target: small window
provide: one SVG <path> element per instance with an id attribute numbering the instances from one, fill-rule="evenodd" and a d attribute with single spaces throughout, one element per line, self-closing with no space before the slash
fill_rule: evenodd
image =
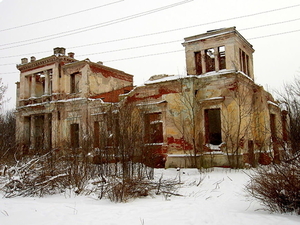
<path id="1" fill-rule="evenodd" d="M 163 141 L 163 126 L 161 116 L 163 115 L 159 112 L 160 113 L 154 113 L 146 114 L 145 117 L 145 134 L 146 142 L 149 143 L 162 143 Z"/>
<path id="2" fill-rule="evenodd" d="M 221 124 L 220 109 L 206 109 L 205 112 L 205 135 L 206 143 L 214 145 L 218 145 L 222 143 L 221 132 Z"/>
<path id="3" fill-rule="evenodd" d="M 218 51 L 219 57 L 219 68 L 220 70 L 225 69 L 226 69 L 226 65 L 225 50 L 225 46 L 222 46 L 218 48 L 219 52 Z"/>
<path id="4" fill-rule="evenodd" d="M 239 49 L 240 65 L 240 70 L 246 74 L 249 75 L 249 57 L 243 50 Z"/>
<path id="5" fill-rule="evenodd" d="M 206 68 L 206 72 L 215 71 L 215 62 L 214 49 L 212 48 L 208 49 L 206 49 L 205 52 L 205 58 Z"/>
<path id="6" fill-rule="evenodd" d="M 73 123 L 75 124 L 71 124 L 70 128 L 71 132 L 71 147 L 74 148 L 78 148 L 79 146 L 79 124 L 77 123 Z"/>
<path id="7" fill-rule="evenodd" d="M 201 56 L 201 52 L 196 52 L 194 53 L 195 55 L 195 62 L 196 74 L 199 75 L 203 73 L 202 68 Z"/>
<path id="8" fill-rule="evenodd" d="M 79 75 L 81 74 L 77 73 L 73 73 L 75 74 L 71 74 L 70 77 L 70 93 L 78 93 L 79 91 L 79 81 L 80 77 Z"/>

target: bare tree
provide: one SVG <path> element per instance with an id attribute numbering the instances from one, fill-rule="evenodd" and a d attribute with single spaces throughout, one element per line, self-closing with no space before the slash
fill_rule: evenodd
<path id="1" fill-rule="evenodd" d="M 283 137 L 284 141 L 290 143 L 291 145 L 291 149 L 293 154 L 300 152 L 300 147 L 299 143 L 300 137 L 300 79 L 299 77 L 295 77 L 294 81 L 292 83 L 284 85 L 284 91 L 282 92 L 277 91 L 278 99 L 281 104 L 283 110 L 286 110 L 287 114 L 286 113 L 286 118 L 282 118 L 288 121 L 288 123 L 287 124 L 283 124 L 284 129 L 283 132 Z"/>
<path id="2" fill-rule="evenodd" d="M 0 78 L 0 109 L 2 109 L 5 102 L 9 101 L 7 100 L 5 100 L 5 94 L 7 89 L 7 85 L 4 85 L 2 81 L 2 78 Z"/>
<path id="3" fill-rule="evenodd" d="M 15 133 L 16 129 L 16 124 L 15 115 L 13 111 L 8 111 L 3 114 L 0 115 L 0 160 L 3 164 L 10 163 L 14 161 L 14 155 L 16 151 Z"/>
<path id="4" fill-rule="evenodd" d="M 246 142 L 251 136 L 251 126 L 253 117 L 255 109 L 254 100 L 252 97 L 253 90 L 249 84 L 250 82 L 245 83 L 237 79 L 233 83 L 229 89 L 227 99 L 224 103 L 224 107 L 222 111 L 222 132 L 224 136 L 222 140 L 226 143 L 224 149 L 227 155 L 230 166 L 234 168 L 238 168 L 242 166 L 241 150 L 246 147 L 247 143 Z"/>
<path id="5" fill-rule="evenodd" d="M 201 130 L 197 125 L 198 118 L 199 112 L 199 103 L 197 102 L 196 95 L 194 92 L 194 82 L 192 79 L 188 79 L 180 78 L 177 82 L 180 91 L 175 98 L 174 101 L 178 109 L 170 110 L 173 119 L 173 123 L 181 135 L 182 140 L 182 144 L 181 149 L 188 155 L 189 163 L 189 167 L 200 167 L 204 166 L 202 160 L 203 154 L 202 141 L 200 138 L 204 135 L 200 135 Z"/>

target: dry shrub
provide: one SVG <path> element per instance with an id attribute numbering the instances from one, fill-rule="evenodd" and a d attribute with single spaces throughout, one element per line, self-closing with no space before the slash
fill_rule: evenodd
<path id="1" fill-rule="evenodd" d="M 54 170 L 47 164 L 45 160 L 47 157 L 45 154 L 44 156 L 31 158 L 32 159 L 23 159 L 22 161 L 18 161 L 15 166 L 9 167 L 5 175 L 6 180 L 4 182 L 2 189 L 5 194 L 4 196 L 8 198 L 12 197 L 21 196 L 39 196 L 41 197 L 47 194 L 54 194 L 59 192 L 66 187 L 66 182 L 65 182 L 67 174 L 63 171 L 58 170 Z"/>
<path id="2" fill-rule="evenodd" d="M 130 199 L 134 199 L 136 198 L 148 196 L 150 191 L 154 188 L 150 181 L 145 179 L 137 178 L 135 179 L 120 180 L 118 179 L 112 179 L 109 186 L 110 186 L 107 193 L 107 196 L 111 201 L 116 202 L 126 202 Z"/>
<path id="3" fill-rule="evenodd" d="M 167 180 L 162 179 L 162 177 L 158 180 L 150 180 L 144 177 L 137 176 L 124 179 L 118 176 L 102 176 L 95 179 L 89 181 L 89 183 L 83 193 L 87 195 L 92 194 L 98 196 L 99 199 L 106 198 L 114 202 L 126 202 L 132 199 L 163 194 L 164 195 L 174 195 L 178 196 L 177 191 L 179 184 L 178 180 L 169 179 Z"/>
<path id="4" fill-rule="evenodd" d="M 1 182 L 4 193 L 4 197 L 29 196 L 37 196 L 42 197 L 46 195 L 50 195 L 64 192 L 67 189 L 72 189 L 77 194 L 83 191 L 91 174 L 93 174 L 93 165 L 80 161 L 74 163 L 74 161 L 70 161 L 57 157 L 54 163 L 52 151 L 41 156 L 36 155 L 28 157 L 24 157 L 13 166 L 7 167 L 6 172 L 2 176 Z"/>
<path id="5" fill-rule="evenodd" d="M 266 206 L 269 211 L 274 212 L 287 213 L 294 212 L 300 215 L 300 156 L 284 161 L 279 164 L 270 164 L 272 165 L 258 167 L 250 176 L 250 181 L 246 187 L 246 191 L 253 197 L 259 200 L 262 204 Z"/>
<path id="6" fill-rule="evenodd" d="M 114 202 L 127 202 L 128 200 L 155 194 L 161 194 L 176 195 L 178 181 L 174 180 L 163 180 L 162 177 L 157 181 L 151 179 L 153 175 L 153 168 L 148 168 L 139 163 L 131 165 L 131 170 L 127 169 L 125 173 L 123 164 L 110 164 L 94 165 L 84 160 L 78 160 L 62 158 L 57 158 L 50 152 L 41 156 L 34 155 L 26 158 L 24 157 L 13 166 L 7 168 L 5 172 L 0 177 L 0 187 L 4 192 L 4 197 L 9 198 L 19 196 L 37 196 L 42 197 L 46 195 L 51 195 L 59 193 L 68 193 L 65 191 L 70 190 L 76 194 L 96 195 L 99 199 L 106 198 Z"/>

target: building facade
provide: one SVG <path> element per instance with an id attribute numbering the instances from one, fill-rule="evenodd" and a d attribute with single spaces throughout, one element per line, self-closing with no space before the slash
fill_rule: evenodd
<path id="1" fill-rule="evenodd" d="M 121 158 L 139 161 L 154 167 L 200 167 L 221 166 L 242 167 L 248 164 L 253 166 L 258 163 L 266 164 L 273 160 L 280 161 L 280 153 L 287 141 L 287 117 L 281 111 L 273 97 L 254 81 L 253 62 L 253 46 L 233 27 L 230 28 L 213 30 L 203 34 L 185 38 L 183 45 L 185 49 L 187 76 L 154 75 L 141 86 L 133 87 L 133 76 L 118 70 L 104 66 L 101 62 L 94 63 L 87 60 L 79 61 L 74 58 L 74 53 L 65 54 L 65 48 L 55 48 L 52 56 L 38 60 L 32 57 L 30 62 L 25 58 L 17 67 L 20 71 L 20 80 L 17 84 L 17 140 L 24 154 L 47 152 L 54 149 L 61 154 L 76 150 L 76 154 L 90 156 L 95 163 L 115 162 Z"/>

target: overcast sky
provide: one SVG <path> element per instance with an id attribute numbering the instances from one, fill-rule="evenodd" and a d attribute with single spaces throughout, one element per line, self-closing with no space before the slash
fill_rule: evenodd
<path id="1" fill-rule="evenodd" d="M 287 0 L 283 1 L 275 0 L 208 0 L 163 0 L 87 0 L 83 1 L 75 0 L 0 0 L 0 74 L 4 83 L 8 85 L 7 97 L 12 98 L 6 108 L 11 108 L 15 106 L 15 82 L 19 80 L 19 73 L 15 66 L 21 62 L 21 58 L 34 56 L 38 59 L 52 55 L 54 47 L 65 47 L 67 52 L 75 52 L 75 59 L 82 60 L 88 58 L 93 62 L 102 61 L 106 65 L 134 75 L 134 83 L 137 85 L 141 84 L 151 76 L 157 74 L 186 74 L 184 49 L 181 44 L 185 37 L 204 33 L 208 30 L 234 26 L 255 48 L 254 59 L 255 82 L 264 86 L 267 90 L 278 89 L 286 82 L 291 81 L 296 75 L 300 75 L 300 0 Z"/>

